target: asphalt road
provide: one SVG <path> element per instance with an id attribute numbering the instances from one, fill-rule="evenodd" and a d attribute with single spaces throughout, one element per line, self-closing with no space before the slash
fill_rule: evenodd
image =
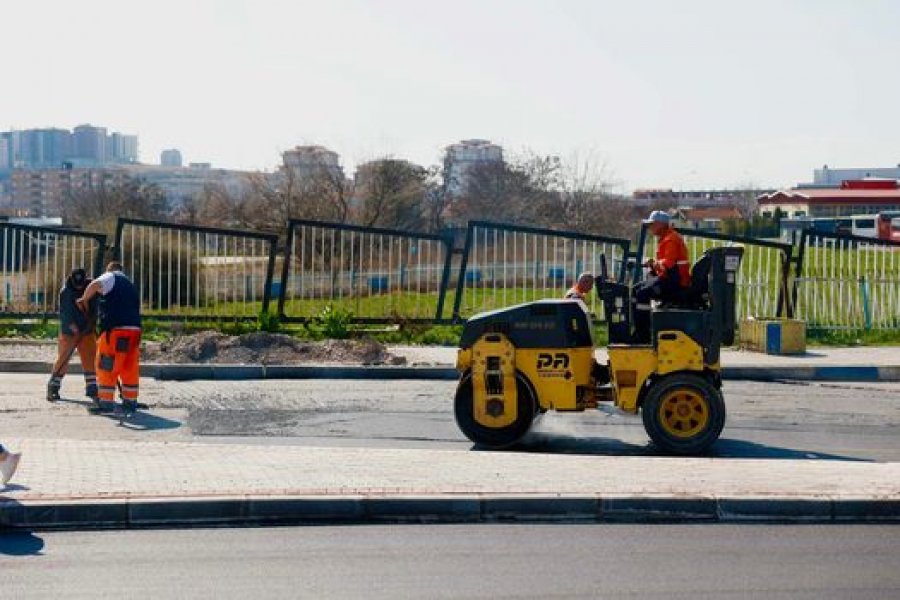
<path id="1" fill-rule="evenodd" d="M 63 389 L 67 401 L 49 404 L 43 398 L 46 376 L 7 374 L 0 392 L 0 439 L 23 437 L 68 437 L 98 439 L 136 439 L 401 448 L 466 449 L 473 447 L 456 428 L 452 412 L 454 381 L 221 381 L 167 382 L 141 380 L 142 399 L 152 407 L 124 427 L 107 418 L 87 416 L 79 377 L 67 377 Z M 724 386 L 728 418 L 722 437 L 712 450 L 714 455 L 730 457 L 900 461 L 900 384 L 836 384 L 770 383 L 730 381 Z M 522 451 L 597 454 L 653 454 L 639 417 L 622 414 L 608 407 L 583 413 L 546 413 L 520 447 Z"/>
<path id="2" fill-rule="evenodd" d="M 293 443 L 387 447 L 472 447 L 456 428 L 452 413 L 452 400 L 455 384 L 449 382 L 302 381 L 228 384 L 200 382 L 169 390 L 163 402 L 188 408 L 187 423 L 195 435 L 221 439 L 286 438 Z M 712 453 L 718 456 L 755 458 L 806 458 L 852 460 L 900 461 L 900 384 L 787 384 L 744 382 L 727 382 L 724 388 L 729 419 L 720 441 Z M 623 414 L 610 407 L 579 413 L 546 413 L 520 447 L 524 451 L 599 454 L 654 454 L 639 417 Z"/>
<path id="3" fill-rule="evenodd" d="M 769 599 L 900 598 L 900 573 L 897 569 L 900 526 L 553 525 L 418 526 L 380 526 L 0 534 L 0 595 L 9 598 L 280 598 L 566 598 L 627 597 L 681 599 L 765 598 Z"/>

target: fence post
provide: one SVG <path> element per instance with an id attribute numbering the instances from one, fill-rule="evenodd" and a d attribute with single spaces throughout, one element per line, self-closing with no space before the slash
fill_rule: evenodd
<path id="1" fill-rule="evenodd" d="M 277 247 L 277 236 L 270 240 L 269 249 L 269 254 L 267 266 L 265 286 L 264 290 L 262 308 L 261 313 L 268 313 L 268 309 L 271 297 L 271 287 L 273 282 L 275 262 Z"/>
<path id="2" fill-rule="evenodd" d="M 288 223 L 288 230 L 284 255 L 284 260 L 282 270 L 281 286 L 278 302 L 278 313 L 279 319 L 285 319 L 285 308 L 287 289 L 287 282 L 289 278 L 289 267 L 292 256 L 292 249 L 294 237 L 294 233 L 295 225 L 291 219 Z"/>
<path id="3" fill-rule="evenodd" d="M 104 265 L 104 260 L 113 249 L 108 247 L 106 241 L 106 235 L 102 235 L 102 237 L 98 238 L 98 245 L 94 261 L 94 269 L 93 274 L 95 278 L 103 273 Z M 120 259 L 117 255 L 116 260 Z"/>
<path id="4" fill-rule="evenodd" d="M 460 317 L 460 312 L 462 297 L 464 292 L 466 268 L 467 268 L 468 257 L 471 247 L 473 232 L 473 227 L 470 221 L 467 227 L 465 243 L 460 264 L 460 268 L 456 291 L 456 296 L 454 300 L 454 305 L 452 317 L 453 322 L 458 322 Z"/>
<path id="5" fill-rule="evenodd" d="M 806 255 L 806 248 L 809 241 L 808 229 L 803 229 L 801 234 L 800 243 L 798 247 L 798 253 L 795 264 L 795 276 L 791 292 L 792 294 L 792 308 L 795 312 L 798 301 L 799 284 L 802 277 L 803 265 Z"/>
<path id="6" fill-rule="evenodd" d="M 449 282 L 454 245 L 454 241 L 452 236 L 445 236 L 445 258 L 439 292 L 435 318 L 439 322 L 442 320 L 443 310 L 447 290 Z"/>
<path id="7" fill-rule="evenodd" d="M 633 269 L 632 285 L 642 280 L 643 253 L 645 249 L 646 242 L 647 228 L 646 224 L 642 224 L 639 236 L 638 244 L 635 253 L 635 263 Z"/>
<path id="8" fill-rule="evenodd" d="M 790 266 L 792 261 L 792 256 L 793 246 L 786 253 L 782 253 L 781 283 L 779 287 L 776 316 L 784 316 L 790 319 L 793 318 L 794 309 L 791 295 L 789 292 Z"/>
<path id="9" fill-rule="evenodd" d="M 859 279 L 860 288 L 862 297 L 865 328 L 868 331 L 872 329 L 872 320 L 869 289 L 869 284 L 864 274 Z"/>

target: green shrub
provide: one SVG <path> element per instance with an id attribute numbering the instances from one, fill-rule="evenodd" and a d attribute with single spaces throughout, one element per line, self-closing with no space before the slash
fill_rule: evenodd
<path id="1" fill-rule="evenodd" d="M 353 313 L 348 310 L 336 309 L 329 305 L 322 310 L 317 318 L 317 323 L 324 337 L 332 339 L 347 339 L 350 335 L 350 325 L 353 319 Z"/>
<path id="2" fill-rule="evenodd" d="M 238 336 L 253 332 L 257 330 L 257 325 L 252 321 L 237 319 L 221 321 L 212 329 L 216 329 L 222 333 L 227 335 Z"/>
<path id="3" fill-rule="evenodd" d="M 258 321 L 258 330 L 263 332 L 274 333 L 279 332 L 281 327 L 280 318 L 277 313 L 266 311 L 268 312 L 261 312 Z"/>

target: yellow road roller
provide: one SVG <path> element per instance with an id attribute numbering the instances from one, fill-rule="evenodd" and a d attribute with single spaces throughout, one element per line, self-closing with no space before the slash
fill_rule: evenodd
<path id="1" fill-rule="evenodd" d="M 596 363 L 589 319 L 578 302 L 567 300 L 544 300 L 475 315 L 464 324 L 457 361 L 460 378 L 455 396 L 454 416 L 460 429 L 475 445 L 497 449 L 514 446 L 529 430 L 537 417 L 547 411 L 583 411 L 597 407 L 599 402 L 610 402 L 625 413 L 642 414 L 645 431 L 656 446 L 666 453 L 689 455 L 703 453 L 717 440 L 725 424 L 726 409 L 721 391 L 720 347 L 733 343 L 735 327 L 735 284 L 743 250 L 739 247 L 710 248 L 692 267 L 692 283 L 678 299 L 652 309 L 650 340 L 640 339 L 634 328 L 632 286 L 623 280 L 611 281 L 603 268 L 595 286 L 604 306 L 609 335 L 607 364 Z"/>

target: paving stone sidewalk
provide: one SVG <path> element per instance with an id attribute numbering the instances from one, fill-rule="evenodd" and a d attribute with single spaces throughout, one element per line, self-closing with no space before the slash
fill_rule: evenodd
<path id="1" fill-rule="evenodd" d="M 756 497 L 900 497 L 900 464 L 833 461 L 591 456 L 526 454 L 511 452 L 353 448 L 328 448 L 168 442 L 164 443 L 58 439 L 10 439 L 9 445 L 25 453 L 14 486 L 2 493 L 4 498 L 23 500 L 238 495 L 398 493 L 571 494 L 666 494 L 707 497 L 745 495 Z"/>
<path id="2" fill-rule="evenodd" d="M 98 503 L 141 502 L 169 503 L 174 507 L 185 501 L 252 499 L 256 501 L 304 498 L 337 500 L 344 498 L 390 501 L 414 498 L 525 499 L 551 501 L 567 498 L 593 502 L 626 498 L 632 501 L 733 502 L 740 501 L 765 502 L 771 511 L 788 501 L 795 517 L 797 501 L 816 507 L 812 516 L 834 517 L 835 507 L 877 503 L 882 516 L 900 520 L 900 463 L 648 457 L 614 457 L 443 450 L 414 450 L 233 445 L 46 439 L 12 439 L 7 442 L 24 453 L 14 484 L 0 491 L 0 525 L 15 525 L 16 507 L 42 506 L 41 516 L 46 517 L 46 509 L 57 505 L 83 507 L 88 517 L 96 514 Z"/>

